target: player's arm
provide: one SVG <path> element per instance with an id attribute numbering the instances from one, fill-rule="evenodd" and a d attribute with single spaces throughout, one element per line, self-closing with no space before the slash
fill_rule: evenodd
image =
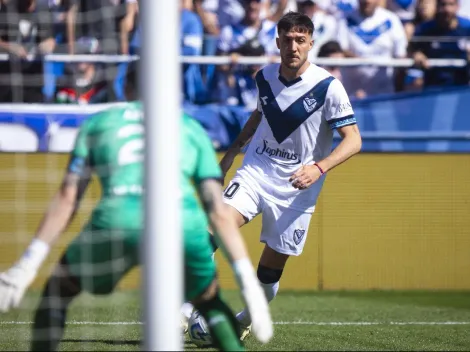
<path id="1" fill-rule="evenodd" d="M 267 301 L 258 281 L 245 245 L 235 220 L 228 209 L 222 198 L 222 188 L 219 180 L 213 179 L 206 179 L 201 182 L 198 187 L 200 198 L 208 216 L 210 224 L 214 232 L 215 237 L 231 265 L 245 301 L 253 321 L 253 331 L 258 340 L 264 343 L 268 342 L 271 338 L 273 333 L 272 322 L 270 315 Z"/>
<path id="2" fill-rule="evenodd" d="M 253 112 L 240 133 L 236 139 L 232 144 L 220 162 L 220 166 L 224 177 L 232 165 L 234 160 L 234 159 L 249 142 L 252 138 L 256 131 L 261 121 L 262 116 L 260 111 L 257 109 L 253 111 Z"/>
<path id="3" fill-rule="evenodd" d="M 79 203 L 87 187 L 90 178 L 88 173 L 80 175 L 70 171 L 68 171 L 63 180 L 59 189 L 56 193 L 49 206 L 35 235 L 35 239 L 41 241 L 49 246 L 56 242 L 62 233 L 73 219 Z"/>
<path id="4" fill-rule="evenodd" d="M 36 277 L 37 272 L 49 253 L 50 247 L 57 239 L 72 219 L 81 198 L 88 184 L 90 177 L 90 169 L 87 163 L 87 157 L 88 149 L 86 145 L 86 130 L 83 127 L 77 139 L 76 145 L 68 166 L 66 174 L 59 189 L 52 200 L 34 237 L 22 256 L 11 268 L 0 274 L 0 311 L 6 312 L 13 308 L 18 307 L 26 290 Z"/>
<path id="5" fill-rule="evenodd" d="M 352 107 L 347 94 L 343 86 L 338 80 L 334 80 L 330 85 L 326 98 L 325 105 L 325 117 L 331 130 L 336 130 L 342 139 L 338 146 L 332 152 L 329 156 L 322 160 L 315 161 L 321 171 L 326 172 L 330 171 L 347 160 L 354 155 L 360 152 L 362 145 L 362 139 L 356 121 Z"/>
<path id="6" fill-rule="evenodd" d="M 304 189 L 309 187 L 314 183 L 325 173 L 330 171 L 350 158 L 354 155 L 360 152 L 362 145 L 362 139 L 359 131 L 351 104 L 344 88 L 338 80 L 334 80 L 330 85 L 325 102 L 325 117 L 330 128 L 337 131 L 340 135 L 342 139 L 338 146 L 334 149 L 330 155 L 322 160 L 315 160 L 314 165 L 306 165 L 301 167 L 291 176 L 290 180 L 295 188 L 300 189 Z"/>
<path id="7" fill-rule="evenodd" d="M 324 172 L 330 171 L 337 166 L 341 164 L 356 154 L 360 152 L 362 145 L 362 139 L 357 124 L 343 126 L 336 129 L 339 134 L 342 138 L 341 142 L 339 144 L 332 152 L 328 157 L 322 160 L 317 163 Z"/>

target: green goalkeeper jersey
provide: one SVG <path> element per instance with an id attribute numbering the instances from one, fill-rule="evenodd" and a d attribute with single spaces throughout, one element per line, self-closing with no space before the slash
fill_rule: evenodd
<path id="1" fill-rule="evenodd" d="M 193 230 L 205 229 L 207 226 L 207 220 L 206 215 L 199 202 L 195 186 L 205 179 L 216 179 L 220 180 L 222 176 L 213 146 L 208 136 L 199 123 L 184 114 L 182 121 L 181 142 L 181 168 L 182 172 L 181 189 L 183 200 L 183 210 L 182 219 L 184 219 L 183 226 L 186 237 Z"/>
<path id="2" fill-rule="evenodd" d="M 98 176 L 102 190 L 102 197 L 91 215 L 91 224 L 100 228 L 129 229 L 141 229 L 143 225 L 143 207 L 142 203 L 143 181 L 143 161 L 144 133 L 142 108 L 140 103 L 128 103 L 124 106 L 114 107 L 106 110 L 93 116 L 84 122 L 78 134 L 69 165 L 69 172 L 75 173 L 86 178 L 93 172 Z"/>
<path id="3" fill-rule="evenodd" d="M 141 229 L 143 225 L 143 206 L 142 202 L 143 182 L 143 154 L 144 142 L 143 111 L 140 103 L 128 103 L 123 107 L 115 107 L 104 111 L 93 116 L 84 123 L 79 131 L 69 166 L 69 172 L 75 173 L 81 176 L 86 176 L 93 171 L 97 174 L 102 188 L 102 197 L 91 215 L 91 224 L 100 228 L 131 229 Z M 182 216 L 185 233 L 189 230 L 205 228 L 207 224 L 207 218 L 198 200 L 195 185 L 205 179 L 211 178 L 220 179 L 221 173 L 211 141 L 199 123 L 187 116 L 183 115 L 181 127 L 181 175 L 180 194 L 182 198 L 183 211 Z"/>

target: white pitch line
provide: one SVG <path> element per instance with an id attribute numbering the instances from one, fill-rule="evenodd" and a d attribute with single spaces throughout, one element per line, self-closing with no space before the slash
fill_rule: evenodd
<path id="1" fill-rule="evenodd" d="M 391 325 L 408 326 L 417 325 L 426 326 L 439 325 L 437 326 L 446 325 L 470 325 L 470 321 L 453 321 L 431 322 L 324 322 L 302 321 L 280 321 L 278 322 L 274 322 L 274 325 L 304 325 L 327 326 L 366 326 Z M 79 321 L 71 321 L 66 323 L 69 325 L 102 325 L 106 326 L 129 325 L 141 325 L 144 323 L 136 321 L 121 322 Z M 0 321 L 0 325 L 29 325 L 33 322 L 19 321 Z"/>

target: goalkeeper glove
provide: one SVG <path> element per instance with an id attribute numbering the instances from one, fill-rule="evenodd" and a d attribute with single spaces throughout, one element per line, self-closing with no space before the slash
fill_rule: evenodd
<path id="1" fill-rule="evenodd" d="M 34 239 L 20 260 L 8 270 L 0 274 L 0 312 L 8 312 L 10 309 L 18 307 L 27 289 L 35 279 L 38 270 L 43 261 L 46 257 L 49 251 L 49 245 L 42 241 L 37 239 Z"/>
<path id="2" fill-rule="evenodd" d="M 263 290 L 256 276 L 249 258 L 244 258 L 233 263 L 233 267 L 241 290 L 242 295 L 251 318 L 252 324 L 252 330 L 255 336 L 260 342 L 265 343 L 269 342 L 273 335 L 273 325 L 269 309 L 268 303 Z"/>

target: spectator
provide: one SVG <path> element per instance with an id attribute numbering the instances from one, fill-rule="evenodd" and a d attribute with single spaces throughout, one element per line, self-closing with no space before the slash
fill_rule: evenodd
<path id="1" fill-rule="evenodd" d="M 181 0 L 181 51 L 183 56 L 194 56 L 202 54 L 203 32 L 203 25 L 198 15 L 186 7 L 184 3 L 185 0 Z M 204 98 L 201 96 L 205 94 L 199 65 L 195 64 L 183 64 L 183 83 L 184 99 L 194 102 Z"/>
<path id="2" fill-rule="evenodd" d="M 323 10 L 338 19 L 340 19 L 348 15 L 354 11 L 358 8 L 358 0 L 316 0 L 315 3 Z"/>
<path id="3" fill-rule="evenodd" d="M 406 29 L 407 24 L 412 22 L 414 20 L 417 3 L 417 0 L 386 0 L 386 7 L 391 11 L 395 13 L 400 19 L 405 27 Z"/>
<path id="4" fill-rule="evenodd" d="M 290 11 L 297 11 L 297 6 L 295 0 L 267 0 L 263 2 L 263 8 L 261 12 L 261 17 L 277 23 L 284 14 Z"/>
<path id="5" fill-rule="evenodd" d="M 100 103 L 108 101 L 107 83 L 103 69 L 100 64 L 82 62 L 67 65 L 65 76 L 60 77 L 57 83 L 58 87 L 56 97 L 56 101 L 60 103 L 65 103 L 78 104 L 82 105 L 87 104 Z M 83 39 L 76 43 L 76 54 L 99 54 L 98 44 L 96 39 L 90 42 Z"/>
<path id="6" fill-rule="evenodd" d="M 269 20 L 261 20 L 261 0 L 243 0 L 245 15 L 242 21 L 234 25 L 230 25 L 223 27 L 220 36 L 218 47 L 218 53 L 224 55 L 233 53 L 240 47 L 250 41 L 258 42 L 263 47 L 266 54 L 269 55 L 277 55 L 279 51 L 278 51 L 275 40 L 276 36 L 276 24 Z"/>
<path id="7" fill-rule="evenodd" d="M 262 4 L 260 0 L 243 0 L 245 11 L 245 15 L 240 23 L 223 27 L 220 36 L 217 53 L 220 55 L 232 55 L 234 62 L 244 47 L 257 48 L 262 48 L 263 52 L 268 55 L 278 55 L 278 50 L 276 44 L 276 24 L 270 20 L 261 20 L 261 14 Z M 220 93 L 228 90 L 234 86 L 233 80 L 235 79 L 233 74 L 238 69 L 236 65 L 233 68 L 228 65 L 218 66 L 218 72 L 216 79 L 219 92 L 215 92 L 220 98 Z M 223 97 L 221 101 L 226 101 Z"/>
<path id="8" fill-rule="evenodd" d="M 198 14 L 202 21 L 204 30 L 205 33 L 216 36 L 219 35 L 220 31 L 219 21 L 217 17 L 217 12 L 219 4 L 219 0 L 194 0 L 194 11 Z"/>
<path id="9" fill-rule="evenodd" d="M 298 0 L 297 5 L 298 11 L 310 17 L 315 26 L 314 39 L 314 43 L 312 48 L 309 53 L 309 60 L 312 61 L 317 57 L 320 47 L 327 42 L 337 39 L 337 22 L 335 18 L 324 11 L 321 8 L 314 0 Z"/>
<path id="10" fill-rule="evenodd" d="M 386 58 L 404 58 L 407 53 L 407 38 L 402 24 L 397 15 L 384 8 L 378 7 L 379 0 L 359 0 L 359 8 L 339 23 L 338 40 L 347 57 Z M 402 70 L 394 71 L 392 67 L 362 66 L 355 68 L 343 69 L 343 82 L 347 91 L 360 98 L 376 94 L 386 94 L 402 89 L 404 75 Z"/>
<path id="11" fill-rule="evenodd" d="M 406 23 L 405 29 L 407 36 L 409 40 L 413 37 L 416 27 L 424 23 L 432 20 L 435 16 L 437 3 L 436 0 L 418 0 L 416 6 L 415 14 L 413 21 Z"/>
<path id="12" fill-rule="evenodd" d="M 318 53 L 318 58 L 331 58 L 340 59 L 345 57 L 344 53 L 341 48 L 340 44 L 336 41 L 329 41 L 322 45 Z M 334 77 L 342 82 L 342 78 L 341 69 L 337 66 L 321 66 L 325 69 Z"/>
<path id="13" fill-rule="evenodd" d="M 435 17 L 436 11 L 436 0 L 418 0 L 416 8 L 416 14 L 414 19 L 412 23 L 408 23 L 408 26 L 404 28 L 407 32 L 408 39 L 412 39 L 416 27 L 418 27 L 423 23 L 430 21 Z M 405 91 L 418 91 L 422 89 L 424 82 L 424 73 L 422 69 L 416 68 L 411 68 L 406 71 L 405 83 L 404 81 Z M 417 38 L 418 42 L 421 39 Z M 412 47 L 412 42 L 409 46 Z"/>
<path id="14" fill-rule="evenodd" d="M 88 40 L 97 39 L 104 54 L 116 54 L 118 51 L 119 42 L 118 37 L 118 27 L 117 23 L 118 11 L 115 6 L 121 5 L 121 0 L 70 0 L 75 2 L 78 6 L 77 19 L 77 25 L 76 29 L 77 33 L 77 38 L 87 38 Z"/>
<path id="15" fill-rule="evenodd" d="M 411 50 L 412 54 L 417 66 L 425 69 L 424 78 L 424 87 L 462 85 L 467 85 L 469 82 L 469 73 L 467 67 L 449 67 L 429 68 L 428 62 L 428 58 L 450 59 L 463 59 L 467 60 L 469 51 L 468 39 L 470 36 L 470 20 L 457 16 L 459 8 L 458 0 L 438 0 L 437 5 L 437 11 L 434 20 L 422 24 L 416 28 L 415 37 L 452 37 L 456 39 L 452 41 L 442 41 L 437 38 L 430 41 L 421 41 L 413 43 Z"/>
<path id="16" fill-rule="evenodd" d="M 255 74 L 262 67 L 259 65 L 238 65 L 235 71 L 231 74 L 227 84 L 220 87 L 220 95 L 218 100 L 226 103 L 229 105 L 236 105 L 245 107 L 247 110 L 252 111 L 256 108 L 258 100 L 258 92 L 254 78 Z M 263 46 L 257 45 L 253 41 L 249 41 L 244 45 L 243 45 L 236 50 L 235 53 L 242 56 L 249 56 L 256 57 L 263 56 L 265 53 Z"/>
<path id="17" fill-rule="evenodd" d="M 54 35 L 58 48 L 60 44 L 67 43 L 67 49 L 57 48 L 56 51 L 62 52 L 66 52 L 69 54 L 74 54 L 75 43 L 76 39 L 75 32 L 76 23 L 77 5 L 74 0 L 56 0 L 52 1 L 48 1 L 49 7 L 53 15 L 54 27 Z"/>
<path id="18" fill-rule="evenodd" d="M 27 55 L 46 54 L 51 53 L 55 47 L 55 42 L 52 25 L 52 14 L 46 4 L 31 0 L 24 0 L 10 1 L 0 0 L 0 49 L 11 55 L 10 63 L 3 63 L 0 67 L 0 102 L 39 102 L 43 100 L 41 91 L 43 84 L 43 63 L 38 61 L 26 61 Z"/>
<path id="19" fill-rule="evenodd" d="M 136 24 L 138 13 L 138 4 L 137 0 L 119 0 L 122 2 L 118 8 L 124 8 L 123 14 L 119 13 L 117 17 L 118 22 L 119 34 L 119 43 L 120 53 L 126 55 L 130 54 L 130 41 L 134 32 L 136 28 Z"/>
<path id="20" fill-rule="evenodd" d="M 245 0 L 218 0 L 218 10 L 217 15 L 220 28 L 222 28 L 228 25 L 234 25 L 242 21 L 245 16 L 246 5 L 244 4 Z M 269 20 L 276 23 L 288 8 L 288 0 L 258 0 L 261 4 L 260 11 L 260 18 Z"/>

